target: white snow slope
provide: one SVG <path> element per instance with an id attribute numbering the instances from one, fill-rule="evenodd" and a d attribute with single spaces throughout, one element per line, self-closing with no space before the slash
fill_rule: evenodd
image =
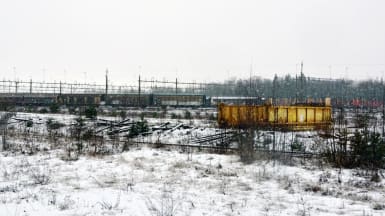
<path id="1" fill-rule="evenodd" d="M 381 210 L 385 202 L 384 182 L 374 183 L 359 175 L 359 170 L 338 170 L 326 167 L 322 169 L 312 165 L 302 165 L 290 166 L 277 162 L 260 160 L 248 165 L 241 163 L 238 156 L 201 153 L 185 154 L 174 150 L 142 148 L 118 154 L 100 157 L 82 156 L 78 161 L 64 161 L 60 159 L 61 152 L 51 151 L 30 156 L 5 154 L 0 154 L 0 215 L 34 215 L 38 216 L 49 215 L 205 215 L 385 215 L 385 210 Z"/>

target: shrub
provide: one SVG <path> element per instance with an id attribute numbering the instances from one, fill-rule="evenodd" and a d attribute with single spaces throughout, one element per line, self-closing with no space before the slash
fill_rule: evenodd
<path id="1" fill-rule="evenodd" d="M 97 116 L 97 111 L 95 107 L 93 106 L 89 106 L 91 107 L 87 107 L 85 110 L 85 116 L 90 119 L 95 119 Z"/>
<path id="2" fill-rule="evenodd" d="M 377 203 L 373 204 L 373 209 L 376 210 L 384 210 L 385 209 L 385 205 L 381 203 Z"/>
<path id="3" fill-rule="evenodd" d="M 171 113 L 171 118 L 173 119 L 177 119 L 178 116 L 174 113 Z"/>
<path id="4" fill-rule="evenodd" d="M 255 155 L 254 146 L 253 133 L 252 131 L 248 131 L 244 134 L 240 134 L 238 138 L 239 152 L 239 154 L 241 162 L 248 164 L 253 162 L 256 158 Z M 228 146 L 223 146 L 226 147 Z"/>
<path id="5" fill-rule="evenodd" d="M 165 118 L 167 113 L 167 107 L 166 106 L 162 106 L 161 109 L 162 110 L 161 114 L 161 118 Z"/>
<path id="6" fill-rule="evenodd" d="M 63 211 L 66 210 L 70 209 L 75 203 L 75 201 L 70 198 L 71 197 L 67 195 L 61 202 L 59 202 L 58 206 L 59 210 Z"/>
<path id="7" fill-rule="evenodd" d="M 47 129 L 50 130 L 56 130 L 60 128 L 65 126 L 64 124 L 53 120 L 52 118 L 49 118 L 46 123 Z"/>
<path id="8" fill-rule="evenodd" d="M 216 120 L 215 116 L 212 112 L 209 116 L 208 114 L 208 119 L 211 120 Z"/>
<path id="9" fill-rule="evenodd" d="M 91 138 L 95 136 L 95 131 L 92 129 L 87 129 L 82 136 L 82 139 L 87 141 L 90 140 L 91 140 Z"/>
<path id="10" fill-rule="evenodd" d="M 119 114 L 119 115 L 121 118 L 123 120 L 127 118 L 127 113 L 125 112 L 127 111 L 121 110 Z"/>
<path id="11" fill-rule="evenodd" d="M 369 132 L 365 130 L 361 132 L 357 130 L 354 134 L 353 138 L 351 140 L 352 150 L 355 157 L 353 161 L 354 161 L 356 166 L 373 167 L 383 167 L 385 163 L 384 159 L 385 153 L 385 141 L 380 138 L 380 134 L 373 132 Z"/>
<path id="12" fill-rule="evenodd" d="M 118 112 L 116 110 L 112 110 L 110 114 L 110 116 L 115 117 L 119 116 L 118 115 Z M 120 114 L 120 113 L 119 112 L 119 114 Z"/>
<path id="13" fill-rule="evenodd" d="M 68 110 L 69 114 L 76 114 L 76 109 L 74 107 L 70 107 Z"/>
<path id="14" fill-rule="evenodd" d="M 26 127 L 32 127 L 33 125 L 33 121 L 32 120 L 28 120 L 26 123 Z"/>
<path id="15" fill-rule="evenodd" d="M 149 130 L 148 126 L 147 121 L 141 121 L 134 124 L 131 126 L 129 131 L 128 138 L 132 138 L 138 136 L 139 134 L 147 132 Z"/>
<path id="16" fill-rule="evenodd" d="M 51 180 L 50 174 L 49 171 L 48 172 L 46 168 L 38 168 L 31 170 L 30 176 L 35 184 L 40 185 L 47 185 Z"/>
<path id="17" fill-rule="evenodd" d="M 300 151 L 305 151 L 305 147 L 304 147 L 303 143 L 300 142 L 296 139 L 290 146 L 292 151 L 297 151 L 302 152 Z"/>
<path id="18" fill-rule="evenodd" d="M 43 108 L 38 111 L 43 114 L 48 113 L 48 112 L 47 108 Z"/>
<path id="19" fill-rule="evenodd" d="M 186 110 L 184 114 L 184 118 L 187 119 L 191 119 L 192 117 L 191 112 L 187 110 Z"/>
<path id="20" fill-rule="evenodd" d="M 58 113 L 60 107 L 59 106 L 57 103 L 52 103 L 49 107 L 49 108 L 52 114 L 53 113 Z"/>
<path id="21" fill-rule="evenodd" d="M 143 121 L 145 116 L 145 112 L 141 112 L 139 115 L 141 120 Z"/>

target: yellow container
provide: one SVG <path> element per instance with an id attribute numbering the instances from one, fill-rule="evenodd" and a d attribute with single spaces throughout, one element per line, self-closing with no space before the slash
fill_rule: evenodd
<path id="1" fill-rule="evenodd" d="M 310 106 L 303 105 L 281 106 L 263 105 L 259 106 L 249 105 L 230 105 L 220 104 L 218 107 L 218 123 L 220 127 L 235 128 L 262 127 L 276 127 L 284 129 L 299 130 L 311 130 L 330 126 L 332 118 L 331 117 L 331 106 Z"/>

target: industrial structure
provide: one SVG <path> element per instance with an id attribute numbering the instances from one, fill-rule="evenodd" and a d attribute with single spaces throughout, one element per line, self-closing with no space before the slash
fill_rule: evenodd
<path id="1" fill-rule="evenodd" d="M 249 128 L 253 127 L 281 129 L 284 130 L 310 130 L 328 127 L 331 123 L 332 119 L 332 110 L 330 102 L 330 98 L 326 98 L 324 103 L 318 104 L 313 103 L 308 105 L 304 104 L 294 105 L 287 105 L 285 106 L 268 104 L 264 105 L 227 105 L 223 103 L 218 106 L 218 123 L 220 127 L 227 128 Z"/>
<path id="2" fill-rule="evenodd" d="M 333 80 L 308 77 L 305 79 L 302 74 L 298 79 L 280 79 L 276 78 L 271 82 L 267 81 L 263 82 L 257 79 L 246 82 L 209 83 L 187 82 L 182 82 L 177 79 L 173 81 L 146 80 L 139 77 L 137 84 L 125 85 L 113 85 L 109 80 L 106 72 L 105 84 L 79 83 L 72 83 L 57 81 L 46 82 L 13 80 L 0 80 L 0 108 L 18 106 L 45 106 L 55 103 L 68 106 L 97 106 L 101 105 L 131 107 L 162 106 L 180 106 L 199 107 L 216 106 L 221 103 L 232 105 L 261 105 L 266 103 L 265 98 L 274 98 L 273 103 L 276 107 L 302 103 L 307 106 L 320 103 L 320 98 L 331 97 L 330 106 L 341 108 L 366 108 L 375 109 L 384 108 L 385 86 L 377 82 L 376 88 L 368 88 L 372 86 L 367 83 L 356 92 L 353 84 L 343 80 Z M 310 97 L 314 98 L 310 102 L 306 99 Z M 307 82 L 307 86 L 303 87 L 305 81 Z"/>
<path id="3" fill-rule="evenodd" d="M 39 94 L 32 94 L 18 93 L 16 94 L 0 93 L 0 105 L 5 106 L 48 106 L 53 103 L 60 105 L 73 106 L 93 106 L 106 105 L 111 106 L 134 107 L 141 106 L 139 107 L 156 106 L 177 106 L 202 107 L 210 105 L 210 101 L 205 95 L 191 94 L 180 94 L 176 95 L 172 94 L 154 94 L 148 93 L 139 95 L 135 93 L 119 94 L 107 94 L 109 95 L 92 93 L 86 94 L 60 94 L 62 95 L 45 93 Z"/>
<path id="4" fill-rule="evenodd" d="M 101 105 L 131 107 L 164 106 L 181 106 L 200 107 L 209 106 L 211 102 L 209 97 L 201 93 L 205 87 L 203 84 L 178 82 L 154 81 L 143 80 L 139 76 L 138 86 L 133 86 L 123 85 L 119 86 L 109 84 L 108 77 L 106 73 L 106 81 L 105 85 L 81 83 L 48 82 L 18 81 L 0 81 L 0 107 L 21 106 L 47 106 L 53 103 L 60 105 L 73 106 L 97 106 Z M 189 86 L 193 84 L 192 92 L 186 92 L 184 87 Z M 151 86 L 142 86 L 147 83 Z M 166 86 L 174 84 L 174 87 Z"/>

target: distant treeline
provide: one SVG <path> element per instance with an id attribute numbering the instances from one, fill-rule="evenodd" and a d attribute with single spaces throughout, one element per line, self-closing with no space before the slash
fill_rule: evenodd
<path id="1" fill-rule="evenodd" d="M 296 98 L 300 101 L 304 101 L 307 98 L 322 98 L 329 97 L 349 101 L 355 99 L 379 101 L 383 101 L 384 86 L 382 80 L 374 80 L 356 81 L 340 79 L 323 79 L 308 77 L 306 77 L 303 73 L 298 76 L 287 75 L 283 77 L 278 77 L 276 74 L 273 79 L 263 79 L 259 77 L 252 77 L 249 79 L 233 79 L 227 80 L 221 85 L 208 85 L 205 91 L 207 95 L 230 96 L 257 96 L 267 98 Z"/>

